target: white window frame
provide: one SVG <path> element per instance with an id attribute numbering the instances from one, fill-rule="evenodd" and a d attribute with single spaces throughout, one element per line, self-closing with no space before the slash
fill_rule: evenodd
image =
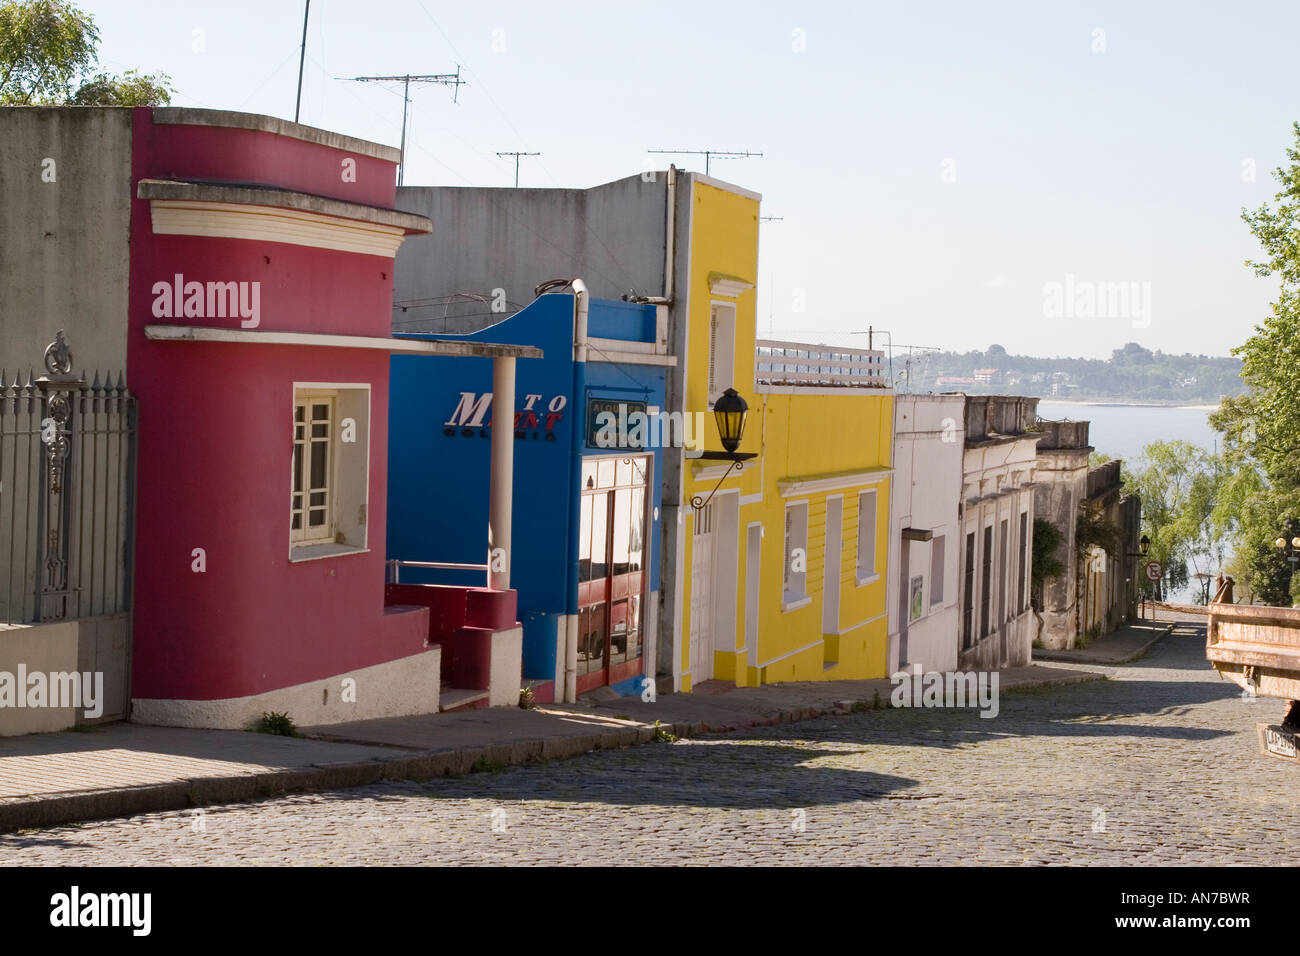
<path id="1" fill-rule="evenodd" d="M 733 387 L 735 371 L 735 347 L 737 307 L 734 302 L 712 300 L 710 307 L 710 314 L 707 383 L 707 401 L 710 409 L 727 388 Z"/>
<path id="2" fill-rule="evenodd" d="M 290 414 L 289 561 L 293 563 L 367 552 L 370 469 L 370 434 L 372 382 L 293 382 L 291 391 Z M 297 428 L 296 411 L 301 406 L 309 406 L 305 418 L 310 418 L 310 404 L 329 404 L 329 422 L 326 496 L 327 515 L 325 525 L 314 528 L 307 525 L 307 514 L 310 509 L 310 488 L 303 491 L 303 528 L 293 529 L 295 482 L 293 457 Z M 343 442 L 343 422 L 349 422 L 349 442 Z M 305 452 L 303 465 L 309 478 L 309 452 Z"/>
<path id="3" fill-rule="evenodd" d="M 303 431 L 303 455 L 298 465 L 302 473 L 302 492 L 296 490 L 297 473 L 291 457 L 290 508 L 291 543 L 294 547 L 336 543 L 335 494 L 337 483 L 335 478 L 336 446 L 338 440 L 337 389 L 307 389 L 299 388 L 294 391 L 293 442 L 295 453 L 300 442 L 298 435 L 299 426 Z M 316 490 L 310 486 L 311 460 L 311 447 L 315 437 L 310 433 L 317 422 L 312 416 L 312 406 L 327 405 L 325 445 L 326 449 L 325 486 Z M 310 526 L 310 513 L 322 506 L 312 506 L 311 499 L 314 494 L 325 494 L 325 523 L 317 527 Z M 301 515 L 300 527 L 295 529 L 292 522 L 295 515 Z M 299 408 L 304 409 L 304 420 L 300 424 L 297 417 Z M 296 508 L 294 500 L 300 493 L 302 497 L 301 508 Z"/>
<path id="4" fill-rule="evenodd" d="M 782 611 L 788 611 L 810 604 L 811 598 L 807 591 L 808 532 L 810 504 L 808 500 L 786 503 L 784 514 L 784 533 Z M 794 548 L 802 548 L 804 553 L 805 569 L 797 572 L 792 569 Z"/>
<path id="5" fill-rule="evenodd" d="M 858 491 L 858 540 L 855 575 L 858 586 L 863 586 L 877 580 L 879 575 L 875 565 L 876 552 L 878 544 L 877 497 L 878 489 L 872 488 Z M 863 514 L 870 515 L 871 540 L 869 551 L 865 546 L 864 533 L 866 526 L 863 521 Z M 864 554 L 870 558 L 869 570 L 864 575 Z M 869 503 L 864 509 L 864 502 L 869 498 Z"/>

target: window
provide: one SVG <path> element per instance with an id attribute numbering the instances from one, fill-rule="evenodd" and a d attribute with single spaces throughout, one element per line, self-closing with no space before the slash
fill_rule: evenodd
<path id="1" fill-rule="evenodd" d="M 334 440 L 334 399 L 331 394 L 296 396 L 294 412 L 293 487 L 291 499 L 291 537 L 294 542 L 334 542 L 331 494 L 333 484 L 331 448 Z"/>
<path id="2" fill-rule="evenodd" d="M 1019 558 L 1017 580 L 1017 610 L 1021 613 L 1027 610 L 1026 599 L 1026 589 L 1027 583 L 1026 574 L 1028 539 L 1028 527 L 1027 512 L 1021 512 L 1019 526 Z"/>
<path id="3" fill-rule="evenodd" d="M 1009 620 L 1010 616 L 1007 612 L 1007 576 L 1008 554 L 1008 519 L 1002 519 L 999 526 L 998 543 L 998 586 L 999 590 L 997 602 L 998 612 L 997 620 L 1000 627 L 1002 622 Z"/>
<path id="4" fill-rule="evenodd" d="M 711 407 L 724 391 L 733 385 L 734 365 L 734 346 L 736 309 L 734 305 L 719 303 L 714 303 L 711 308 L 708 377 L 708 402 Z"/>
<path id="5" fill-rule="evenodd" d="M 983 547 L 983 560 L 981 596 L 981 617 L 980 638 L 986 637 L 990 632 L 990 608 L 991 586 L 993 554 L 993 530 L 991 526 L 984 528 Z"/>
<path id="6" fill-rule="evenodd" d="M 931 547 L 931 569 L 930 573 L 931 587 L 930 605 L 942 605 L 944 598 L 945 536 L 937 535 L 932 538 Z"/>
<path id="7" fill-rule="evenodd" d="M 865 583 L 876 574 L 876 492 L 872 490 L 859 493 L 858 502 L 859 511 L 857 561 L 857 580 L 859 584 Z"/>
<path id="8" fill-rule="evenodd" d="M 369 453 L 368 433 L 369 385 L 296 385 L 293 406 L 290 504 L 290 559 L 301 560 L 363 550 L 366 545 L 366 514 Z"/>
<path id="9" fill-rule="evenodd" d="M 963 574 L 962 646 L 967 649 L 973 645 L 973 622 L 976 533 L 972 532 L 966 535 L 965 550 L 965 560 Z"/>
<path id="10" fill-rule="evenodd" d="M 787 505 L 785 512 L 785 532 L 783 586 L 783 603 L 790 604 L 803 600 L 806 596 L 807 541 L 808 527 L 808 503 L 803 503 Z"/>

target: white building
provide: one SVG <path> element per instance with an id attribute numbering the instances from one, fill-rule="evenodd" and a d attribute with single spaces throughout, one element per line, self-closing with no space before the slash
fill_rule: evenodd
<path id="1" fill-rule="evenodd" d="M 959 507 L 962 492 L 965 443 L 964 395 L 906 395 L 895 397 L 893 451 L 894 473 L 888 564 L 889 674 L 917 663 L 923 672 L 957 670 L 959 645 L 958 557 L 960 536 Z"/>
<path id="2" fill-rule="evenodd" d="M 959 669 L 986 670 L 1030 664 L 1034 625 L 1030 595 L 1035 478 L 1039 432 L 1028 430 L 1036 423 L 1038 399 L 1012 396 L 967 396 L 966 401 L 964 463 L 960 510 L 962 533 L 960 545 Z"/>

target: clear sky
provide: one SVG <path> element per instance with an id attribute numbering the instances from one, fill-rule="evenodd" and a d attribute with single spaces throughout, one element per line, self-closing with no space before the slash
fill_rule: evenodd
<path id="1" fill-rule="evenodd" d="M 396 85 L 344 83 L 338 76 L 463 72 L 458 104 L 447 87 L 421 87 L 412 94 L 406 185 L 512 185 L 514 166 L 496 151 L 541 151 L 521 161 L 521 186 L 586 187 L 640 172 L 650 147 L 749 150 L 763 157 L 714 161 L 712 173 L 764 195 L 762 236 L 758 282 L 761 331 L 823 341 L 874 325 L 897 342 L 965 350 L 997 343 L 1018 354 L 1103 356 L 1129 340 L 1172 352 L 1226 354 L 1265 315 L 1275 287 L 1241 264 L 1258 249 L 1239 216 L 1277 191 L 1270 171 L 1283 162 L 1300 109 L 1300 3 L 992 2 L 977 3 L 569 2 L 394 0 L 312 0 L 301 121 L 397 146 L 403 102 Z M 227 0 L 222 3 L 79 0 L 100 26 L 102 68 L 167 72 L 178 91 L 173 104 L 251 111 L 292 118 L 304 5 L 298 0 Z M 1091 314 L 1083 298 L 1092 283 L 1122 283 L 1128 299 Z M 1052 309 L 1049 283 L 1068 290 L 1076 308 Z M 660 157 L 656 161 L 703 169 L 703 156 Z"/>

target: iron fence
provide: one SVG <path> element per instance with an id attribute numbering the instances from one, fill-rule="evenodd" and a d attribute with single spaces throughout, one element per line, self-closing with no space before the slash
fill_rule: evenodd
<path id="1" fill-rule="evenodd" d="M 119 372 L 115 381 L 96 373 L 92 382 L 72 372 L 72 356 L 61 331 L 45 353 L 46 375 L 17 372 L 10 381 L 6 369 L 0 371 L 0 624 L 29 624 L 118 613 L 130 609 L 133 533 L 137 404 Z"/>

